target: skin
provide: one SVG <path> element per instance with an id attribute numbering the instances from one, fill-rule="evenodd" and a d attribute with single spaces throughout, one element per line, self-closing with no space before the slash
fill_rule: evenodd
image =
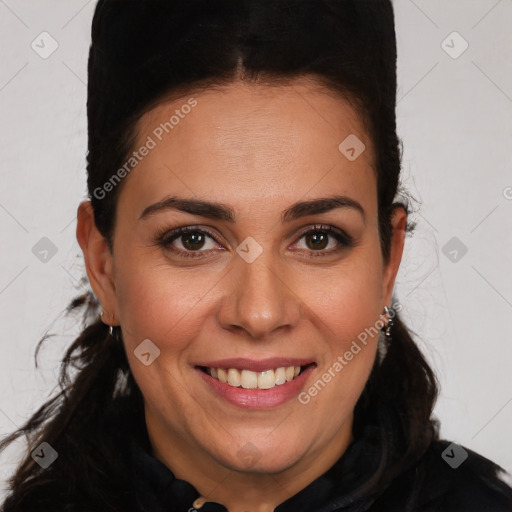
<path id="1" fill-rule="evenodd" d="M 82 249 L 90 282 L 105 311 L 104 323 L 121 326 L 130 367 L 145 399 L 145 417 L 153 452 L 177 477 L 188 480 L 206 499 L 224 504 L 230 512 L 269 512 L 328 470 L 352 442 L 353 410 L 367 380 L 376 354 L 377 337 L 369 338 L 366 346 L 306 405 L 293 399 L 278 407 L 256 410 L 237 407 L 211 391 L 194 370 L 196 362 L 233 357 L 265 358 L 275 356 L 307 357 L 318 363 L 304 387 L 305 391 L 346 352 L 359 334 L 382 318 L 383 306 L 391 304 L 392 291 L 402 255 L 407 213 L 401 208 L 395 209 L 390 261 L 384 266 L 379 240 L 373 146 L 359 117 L 347 101 L 305 78 L 277 87 L 238 83 L 196 94 L 197 105 L 135 168 L 123 181 L 118 206 L 112 253 L 95 226 L 89 201 L 79 205 L 77 237 Z M 171 195 L 220 202 L 235 210 L 235 224 L 169 209 L 139 220 L 143 209 Z M 183 226 L 207 227 L 218 239 L 205 238 L 200 258 L 182 258 L 156 243 L 157 232 Z M 296 202 L 335 195 L 347 195 L 363 206 L 366 219 L 355 209 L 341 208 L 281 223 L 281 212 Z M 168 101 L 143 115 L 138 126 L 137 148 L 189 98 Z M 317 224 L 340 228 L 355 239 L 355 247 L 346 247 L 332 236 L 320 247 L 300 234 Z M 364 142 L 367 149 L 352 163 L 337 148 L 350 133 Z M 134 356 L 135 347 L 148 338 L 161 350 L 160 356 L 147 367 Z M 249 235 L 264 249 L 250 265 L 234 250 Z M 250 468 L 240 455 L 250 444 L 257 454 Z M 171 242 L 177 250 L 192 252 L 185 236 Z M 308 251 L 326 255 L 308 257 Z"/>

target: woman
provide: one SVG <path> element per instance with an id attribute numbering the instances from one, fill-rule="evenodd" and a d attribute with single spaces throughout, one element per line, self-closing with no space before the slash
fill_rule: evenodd
<path id="1" fill-rule="evenodd" d="M 437 393 L 436 379 L 399 316 L 400 302 L 392 295 L 407 232 L 407 203 L 396 201 L 401 163 L 395 126 L 396 50 L 392 7 L 389 1 L 125 1 L 99 0 L 93 22 L 89 67 L 88 114 L 89 126 L 88 185 L 90 200 L 79 205 L 77 232 L 93 294 L 74 300 L 71 310 L 84 305 L 92 320 L 64 356 L 60 394 L 36 412 L 22 429 L 5 440 L 3 446 L 24 432 L 30 434 L 31 450 L 11 480 L 12 490 L 3 511 L 294 511 L 393 511 L 512 510 L 512 489 L 499 479 L 501 468 L 476 453 L 438 437 L 438 424 L 431 416 Z"/>

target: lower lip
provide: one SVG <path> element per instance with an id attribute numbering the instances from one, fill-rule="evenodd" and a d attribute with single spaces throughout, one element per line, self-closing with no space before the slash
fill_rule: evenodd
<path id="1" fill-rule="evenodd" d="M 215 392 L 234 405 L 244 408 L 267 408 L 279 406 L 297 396 L 300 392 L 309 376 L 316 366 L 314 365 L 309 366 L 296 377 L 292 380 L 269 389 L 247 389 L 240 387 L 234 387 L 215 379 L 200 369 L 196 368 L 202 378 L 210 387 Z"/>

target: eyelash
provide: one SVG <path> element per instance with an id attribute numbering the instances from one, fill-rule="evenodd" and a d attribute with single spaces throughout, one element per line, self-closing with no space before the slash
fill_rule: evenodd
<path id="1" fill-rule="evenodd" d="M 163 230 L 156 235 L 156 244 L 175 253 L 180 257 L 185 258 L 201 258 L 203 253 L 209 253 L 215 250 L 200 251 L 202 250 L 192 251 L 185 251 L 174 248 L 171 244 L 183 234 L 191 233 L 201 233 L 210 236 L 216 243 L 220 244 L 215 235 L 208 230 L 197 226 L 184 226 L 171 231 Z M 301 233 L 298 237 L 297 242 L 307 235 L 319 232 L 326 234 L 336 239 L 342 246 L 328 250 L 310 251 L 312 250 L 300 250 L 308 253 L 310 257 L 315 257 L 328 255 L 339 252 L 344 248 L 350 248 L 355 246 L 353 238 L 339 230 L 327 225 L 316 225 L 311 228 Z"/>

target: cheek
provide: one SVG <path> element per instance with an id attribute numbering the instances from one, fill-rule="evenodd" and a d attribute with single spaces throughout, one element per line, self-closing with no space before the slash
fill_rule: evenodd
<path id="1" fill-rule="evenodd" d="M 358 258 L 354 257 L 330 271 L 323 269 L 316 269 L 312 272 L 298 274 L 294 287 L 299 297 L 303 298 L 304 304 L 312 310 L 314 318 L 319 328 L 325 331 L 325 338 L 331 340 L 333 346 L 339 345 L 340 351 L 351 339 L 356 339 L 359 334 L 367 328 L 375 324 L 381 312 L 381 279 L 380 264 L 378 260 L 365 259 L 363 254 Z"/>
<path id="2" fill-rule="evenodd" d="M 202 328 L 199 319 L 213 297 L 213 291 L 221 276 L 221 272 L 203 272 L 171 268 L 169 263 L 161 262 L 155 263 L 156 258 L 133 260 L 126 258 L 116 266 L 116 288 L 120 319 L 126 344 L 132 347 L 149 337 L 158 347 L 178 351 L 183 350 L 194 336 Z"/>
<path id="3" fill-rule="evenodd" d="M 374 362 L 380 330 L 382 326 L 380 296 L 381 276 L 379 259 L 371 255 L 374 251 L 360 251 L 358 257 L 346 259 L 346 264 L 338 266 L 328 278 L 316 271 L 316 276 L 303 274 L 300 280 L 300 293 L 309 305 L 312 313 L 310 317 L 326 343 L 316 379 L 303 397 L 303 403 L 310 401 L 309 406 L 320 414 L 324 407 L 330 408 L 334 402 L 340 407 L 333 413 L 333 420 L 340 421 L 355 404 L 364 387 Z"/>

